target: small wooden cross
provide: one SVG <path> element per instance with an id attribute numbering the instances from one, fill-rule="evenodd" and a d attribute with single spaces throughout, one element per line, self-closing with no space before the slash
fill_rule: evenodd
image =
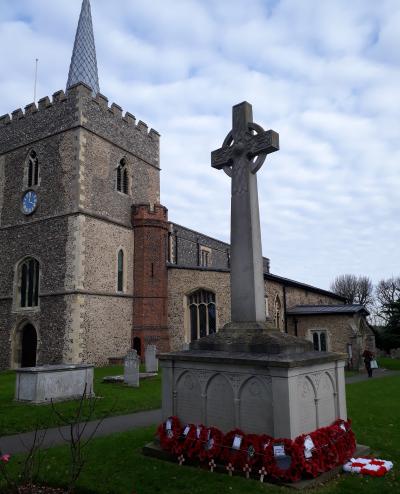
<path id="1" fill-rule="evenodd" d="M 246 475 L 247 480 L 248 479 L 250 475 L 251 470 L 252 470 L 250 466 L 247 464 L 245 464 L 244 468 L 243 466 L 243 471 Z"/>
<path id="2" fill-rule="evenodd" d="M 266 471 L 265 467 L 262 467 L 259 471 L 260 477 L 260 481 L 263 482 L 264 480 L 264 478 L 267 474 L 267 469 Z"/>
<path id="3" fill-rule="evenodd" d="M 229 463 L 226 467 L 227 471 L 229 472 L 229 476 L 232 476 L 234 469 L 234 465 L 233 467 L 232 463 Z"/>
<path id="4" fill-rule="evenodd" d="M 184 464 L 185 459 L 183 454 L 182 454 L 178 457 L 179 465 L 180 466 L 182 466 L 183 462 Z"/>
<path id="5" fill-rule="evenodd" d="M 216 463 L 215 463 L 214 459 L 211 459 L 209 463 L 210 471 L 213 472 L 215 467 L 216 467 Z"/>

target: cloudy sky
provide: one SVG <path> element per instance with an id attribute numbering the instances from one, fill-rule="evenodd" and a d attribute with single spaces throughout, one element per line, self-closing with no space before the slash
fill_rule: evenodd
<path id="1" fill-rule="evenodd" d="M 268 157 L 258 176 L 263 251 L 270 259 L 273 273 L 327 288 L 336 275 L 345 273 L 366 274 L 375 282 L 381 278 L 400 274 L 400 2 L 396 0 L 270 0 L 91 0 L 101 92 L 161 133 L 162 203 L 168 207 L 171 220 L 229 242 L 230 183 L 227 175 L 210 168 L 210 151 L 219 147 L 231 126 L 231 106 L 246 99 L 253 105 L 254 120 L 265 128 L 279 131 L 281 150 Z M 39 58 L 38 98 L 65 87 L 81 0 L 0 0 L 0 114 L 8 113 L 33 101 L 34 58 Z"/>

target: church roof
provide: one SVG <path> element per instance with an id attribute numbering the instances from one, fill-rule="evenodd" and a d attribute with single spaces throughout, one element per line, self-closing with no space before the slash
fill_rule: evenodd
<path id="1" fill-rule="evenodd" d="M 96 95 L 100 90 L 99 85 L 96 52 L 94 38 L 92 21 L 90 4 L 90 0 L 83 0 L 77 29 L 74 44 L 69 71 L 67 85 L 67 89 L 77 83 L 82 82 L 88 85 Z"/>
<path id="2" fill-rule="evenodd" d="M 368 315 L 369 313 L 363 304 L 340 304 L 338 305 L 297 305 L 286 310 L 287 315 L 311 315 L 342 314 L 366 313 L 364 314 Z"/>

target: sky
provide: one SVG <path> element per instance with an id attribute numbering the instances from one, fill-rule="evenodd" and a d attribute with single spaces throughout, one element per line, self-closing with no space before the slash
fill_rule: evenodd
<path id="1" fill-rule="evenodd" d="M 257 176 L 264 255 L 270 258 L 272 273 L 327 289 L 337 275 L 348 273 L 368 276 L 375 282 L 400 273 L 400 4 L 397 0 L 270 0 L 91 0 L 101 93 L 161 133 L 161 203 L 168 207 L 170 220 L 224 241 L 230 241 L 230 180 L 225 173 L 211 168 L 210 152 L 220 147 L 231 126 L 232 106 L 245 100 L 252 104 L 254 120 L 266 130 L 273 129 L 280 134 L 280 151 L 268 156 Z M 37 98 L 43 97 L 65 87 L 82 0 L 0 0 L 0 114 L 8 113 L 33 101 L 34 61 L 39 58 Z"/>

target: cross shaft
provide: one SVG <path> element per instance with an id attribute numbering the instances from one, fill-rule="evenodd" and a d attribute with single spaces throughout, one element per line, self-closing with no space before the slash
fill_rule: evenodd
<path id="1" fill-rule="evenodd" d="M 271 130 L 265 131 L 258 125 L 253 123 L 252 108 L 249 103 L 244 102 L 233 107 L 232 116 L 232 129 L 227 136 L 221 148 L 212 152 L 211 157 L 212 167 L 223 170 L 232 177 L 231 190 L 231 322 L 265 322 L 265 297 L 258 197 L 256 172 L 260 169 L 267 155 L 279 149 L 279 135 Z"/>

